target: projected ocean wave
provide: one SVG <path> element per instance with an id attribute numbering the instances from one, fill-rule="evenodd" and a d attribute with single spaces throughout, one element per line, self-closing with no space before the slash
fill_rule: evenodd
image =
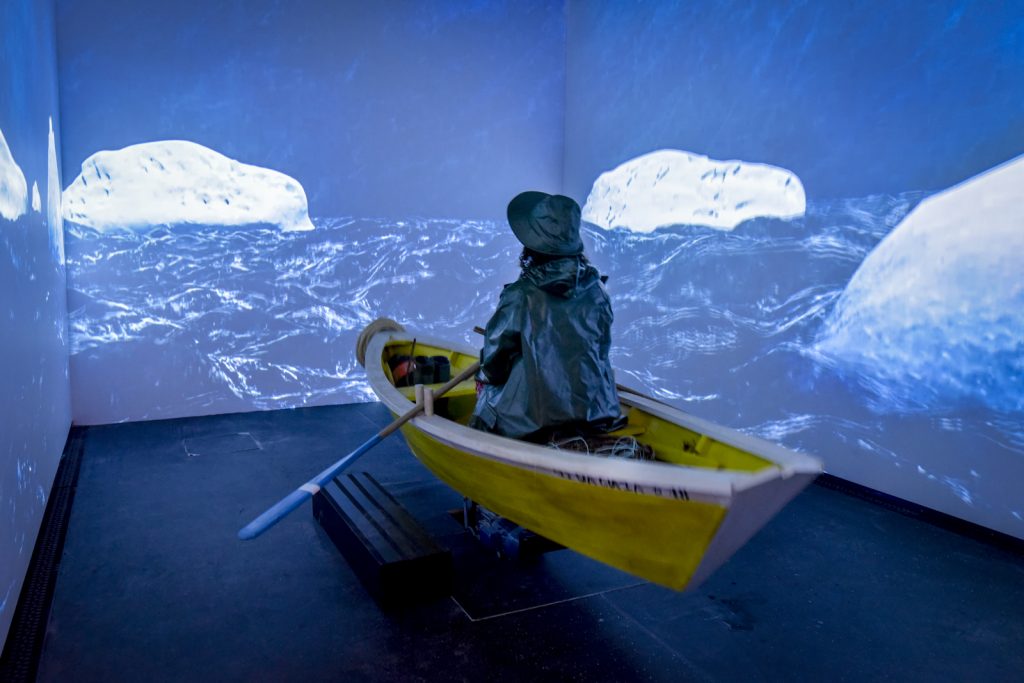
<path id="1" fill-rule="evenodd" d="M 315 231 L 289 232 L 272 225 L 230 230 L 198 226 L 102 232 L 67 223 L 73 372 L 110 398 L 85 409 L 87 421 L 114 421 L 374 400 L 352 353 L 359 329 L 378 316 L 387 316 L 438 335 L 477 343 L 471 327 L 487 322 L 502 284 L 516 278 L 518 245 L 505 225 L 486 221 L 314 219 Z M 818 348 L 819 336 L 853 274 L 878 243 L 922 200 L 923 192 L 809 203 L 805 217 L 796 220 L 754 219 L 729 232 L 691 226 L 641 233 L 593 228 L 584 232 L 589 255 L 608 280 L 616 316 L 613 358 L 621 381 L 707 418 L 810 452 L 827 454 L 839 445 L 898 468 L 915 469 L 898 454 L 929 451 L 929 473 L 967 504 L 977 504 L 978 467 L 963 455 L 985 440 L 986 460 L 1021 457 L 1024 431 L 1013 415 L 955 393 L 934 396 L 927 405 L 911 400 L 914 378 L 858 373 Z"/>

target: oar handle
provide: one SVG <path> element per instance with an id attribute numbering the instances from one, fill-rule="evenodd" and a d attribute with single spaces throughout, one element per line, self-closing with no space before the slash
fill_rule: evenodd
<path id="1" fill-rule="evenodd" d="M 356 449 L 336 462 L 309 481 L 272 506 L 238 532 L 239 540 L 249 540 L 259 536 L 296 509 L 360 457 L 423 410 L 423 403 L 417 403 L 414 407 L 399 417 Z M 446 393 L 463 381 L 475 375 L 480 366 L 477 361 L 432 393 L 435 398 Z"/>

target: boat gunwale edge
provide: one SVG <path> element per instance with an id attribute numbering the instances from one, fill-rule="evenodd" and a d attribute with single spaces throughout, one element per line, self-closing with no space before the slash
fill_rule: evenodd
<path id="1" fill-rule="evenodd" d="M 409 423 L 447 446 L 471 453 L 475 456 L 565 479 L 584 481 L 604 485 L 614 482 L 621 483 L 626 490 L 662 497 L 677 497 L 672 490 L 684 490 L 687 498 L 728 505 L 733 493 L 753 488 L 777 479 L 787 479 L 795 474 L 819 474 L 822 470 L 821 462 L 814 457 L 792 451 L 769 441 L 703 420 L 670 406 L 639 396 L 619 397 L 624 403 L 638 407 L 656 417 L 710 436 L 716 440 L 752 453 L 771 462 L 771 466 L 755 472 L 712 469 L 660 462 L 649 462 L 601 458 L 554 449 L 476 430 L 440 416 L 418 416 Z M 414 405 L 385 376 L 381 362 L 384 347 L 387 343 L 417 340 L 422 344 L 447 349 L 468 356 L 476 356 L 478 351 L 449 340 L 408 332 L 381 331 L 372 337 L 366 348 L 367 376 L 372 389 L 386 406 L 397 415 L 403 413 Z"/>

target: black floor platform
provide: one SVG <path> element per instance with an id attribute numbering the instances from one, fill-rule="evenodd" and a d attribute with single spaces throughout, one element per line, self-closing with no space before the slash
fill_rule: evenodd
<path id="1" fill-rule="evenodd" d="M 447 513 L 462 501 L 414 460 L 398 435 L 382 443 L 356 466 L 373 474 L 454 557 L 455 594 L 408 609 L 382 609 L 368 593 L 307 509 L 297 512 L 259 539 L 241 543 L 234 534 L 253 516 L 383 426 L 390 417 L 378 403 L 120 425 L 86 429 L 81 469 L 39 670 L 42 681 L 473 680 L 1011 681 L 1024 679 L 1024 557 L 813 485 L 700 589 L 690 594 L 675 594 L 563 550 L 527 563 L 510 563 L 482 550 Z"/>

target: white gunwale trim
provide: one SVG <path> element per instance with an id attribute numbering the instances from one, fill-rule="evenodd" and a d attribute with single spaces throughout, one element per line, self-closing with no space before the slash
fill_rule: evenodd
<path id="1" fill-rule="evenodd" d="M 728 506 L 734 491 L 745 490 L 779 478 L 786 479 L 796 473 L 820 473 L 822 464 L 815 458 L 791 451 L 776 444 L 700 419 L 676 409 L 636 395 L 620 394 L 621 401 L 656 416 L 773 462 L 776 466 L 752 473 L 692 467 L 668 463 L 599 458 L 557 450 L 478 431 L 438 416 L 414 418 L 411 424 L 442 443 L 477 456 L 559 477 L 668 498 L 679 498 L 682 490 L 687 498 Z M 465 345 L 407 331 L 401 333 L 384 331 L 373 336 L 366 349 L 366 372 L 372 388 L 391 411 L 401 415 L 414 404 L 388 381 L 381 366 L 384 346 L 391 341 L 412 341 L 413 337 L 421 344 L 447 349 L 470 356 L 476 356 L 478 351 Z"/>

